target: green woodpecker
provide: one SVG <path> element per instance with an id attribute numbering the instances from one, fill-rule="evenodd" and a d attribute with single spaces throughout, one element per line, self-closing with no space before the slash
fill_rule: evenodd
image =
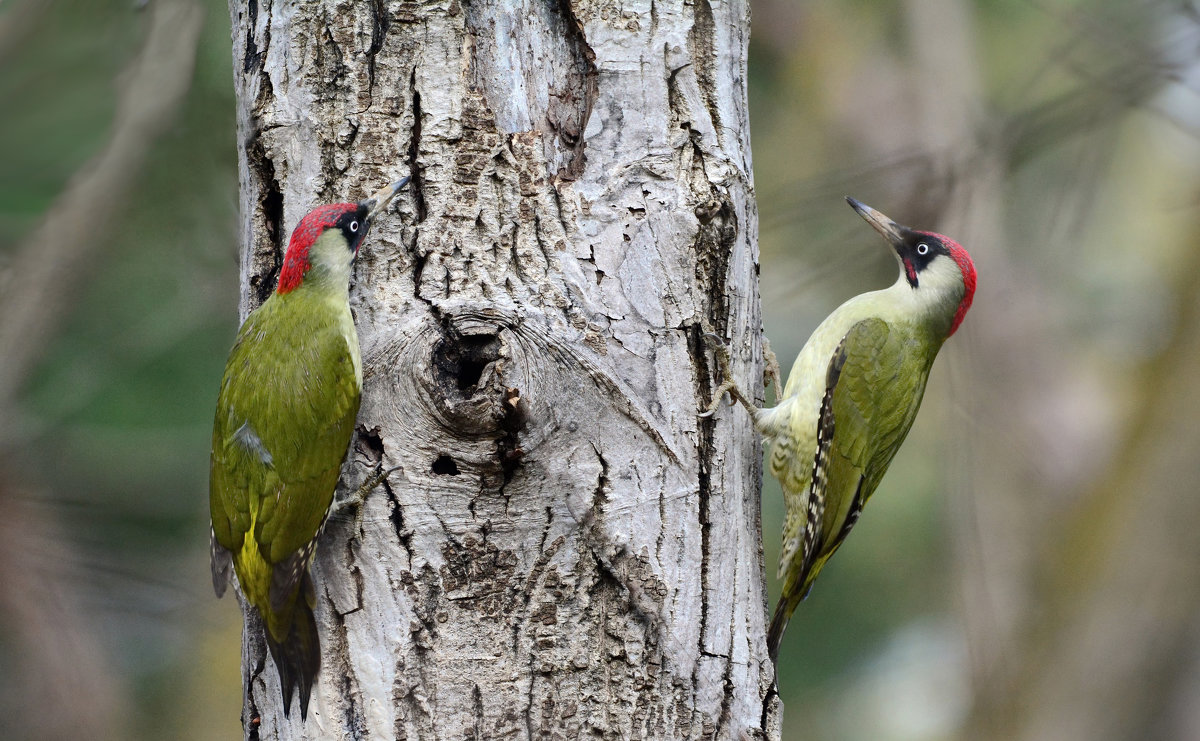
<path id="1" fill-rule="evenodd" d="M 361 395 L 362 377 L 358 340 L 348 299 L 352 263 L 371 224 L 409 179 L 405 177 L 364 201 L 320 206 L 307 214 L 292 233 L 275 292 L 245 319 L 226 363 L 216 409 L 210 462 L 211 558 L 213 583 L 218 598 L 225 592 L 231 566 L 246 600 L 261 614 L 267 644 L 280 676 L 285 716 L 290 713 L 292 693 L 298 685 L 301 716 L 305 719 L 312 686 L 320 665 L 320 649 L 314 616 L 315 594 L 309 571 L 318 536 L 329 510 L 354 428 Z"/>
<path id="2" fill-rule="evenodd" d="M 726 391 L 747 407 L 770 448 L 769 468 L 784 490 L 786 514 L 779 571 L 784 586 L 768 632 L 768 650 L 773 661 L 777 660 L 779 645 L 791 615 L 810 590 L 821 569 L 846 538 L 906 436 L 918 411 L 932 364 L 943 342 L 956 331 L 972 303 L 977 276 L 971 258 L 958 243 L 940 234 L 910 229 L 850 197 L 850 205 L 889 242 L 900 265 L 900 277 L 892 287 L 859 295 L 842 304 L 818 326 L 797 356 L 778 404 L 770 409 L 755 408 L 730 380 L 728 351 L 721 347 L 717 354 L 726 378 L 705 415 L 714 411 Z"/>

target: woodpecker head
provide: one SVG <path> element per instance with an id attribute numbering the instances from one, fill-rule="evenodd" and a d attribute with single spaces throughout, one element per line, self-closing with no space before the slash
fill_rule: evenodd
<path id="1" fill-rule="evenodd" d="M 870 225 L 886 239 L 893 249 L 902 269 L 902 278 L 913 291 L 944 295 L 954 302 L 955 311 L 947 336 L 952 335 L 958 328 L 972 303 L 976 285 L 976 273 L 973 262 L 964 248 L 952 239 L 936 233 L 915 230 L 899 224 L 880 212 L 848 196 L 846 200 Z"/>
<path id="2" fill-rule="evenodd" d="M 305 215 L 292 233 L 285 256 L 277 288 L 279 295 L 288 293 L 305 283 L 317 282 L 344 287 L 348 285 L 351 264 L 374 218 L 383 211 L 409 179 L 405 177 L 379 191 L 369 198 L 357 203 L 341 203 L 319 206 Z"/>

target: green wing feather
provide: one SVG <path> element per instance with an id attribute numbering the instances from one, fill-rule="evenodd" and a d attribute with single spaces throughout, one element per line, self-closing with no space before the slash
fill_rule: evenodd
<path id="1" fill-rule="evenodd" d="M 768 635 L 768 646 L 774 659 L 786 624 L 797 604 L 806 596 L 821 569 L 846 538 L 906 436 L 920 406 L 933 356 L 927 337 L 894 327 L 875 317 L 855 323 L 840 342 L 830 362 L 818 426 L 818 436 L 806 506 L 802 551 L 786 566 L 783 592 Z"/>
<path id="2" fill-rule="evenodd" d="M 213 434 L 210 473 L 214 585 L 220 595 L 229 559 L 247 600 L 259 610 L 267 630 L 268 643 L 278 664 L 289 706 L 292 686 L 300 684 L 302 713 L 320 660 L 311 608 L 315 604 L 311 588 L 303 590 L 317 535 L 329 508 L 353 430 L 362 393 L 357 368 L 357 344 L 347 307 L 344 318 L 313 302 L 321 300 L 298 291 L 286 296 L 273 295 L 245 321 L 227 363 L 219 394 Z"/>

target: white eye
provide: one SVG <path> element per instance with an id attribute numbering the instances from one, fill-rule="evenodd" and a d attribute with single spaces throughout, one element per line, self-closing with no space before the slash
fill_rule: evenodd
<path id="1" fill-rule="evenodd" d="M 928 254 L 930 247 L 925 243 L 919 243 L 916 250 L 918 254 L 923 256 Z"/>
<path id="2" fill-rule="evenodd" d="M 352 221 L 349 226 L 350 232 L 357 232 L 359 229 L 359 221 Z"/>

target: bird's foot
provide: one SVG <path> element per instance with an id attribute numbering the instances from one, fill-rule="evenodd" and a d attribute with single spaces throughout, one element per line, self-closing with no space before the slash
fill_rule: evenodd
<path id="1" fill-rule="evenodd" d="M 705 333 L 704 338 L 713 348 L 720 371 L 721 376 L 725 379 L 716 389 L 711 402 L 698 416 L 702 418 L 707 418 L 713 415 L 727 393 L 731 398 L 731 403 L 740 402 L 753 411 L 753 405 L 748 402 L 733 379 L 731 357 L 729 351 L 721 337 L 711 333 Z"/>
<path id="2" fill-rule="evenodd" d="M 361 513 L 361 508 L 368 494 L 386 479 L 392 473 L 403 468 L 400 466 L 395 466 L 381 471 L 370 477 L 365 481 L 352 493 L 342 498 L 338 499 L 335 503 L 336 514 L 342 514 L 348 510 L 353 510 Z"/>
<path id="3" fill-rule="evenodd" d="M 712 416 L 715 412 L 726 394 L 731 395 L 730 404 L 736 403 L 739 397 L 739 392 L 735 383 L 731 381 L 726 381 L 719 386 L 714 393 L 713 401 L 702 411 L 697 415 L 701 418 L 707 418 Z"/>

